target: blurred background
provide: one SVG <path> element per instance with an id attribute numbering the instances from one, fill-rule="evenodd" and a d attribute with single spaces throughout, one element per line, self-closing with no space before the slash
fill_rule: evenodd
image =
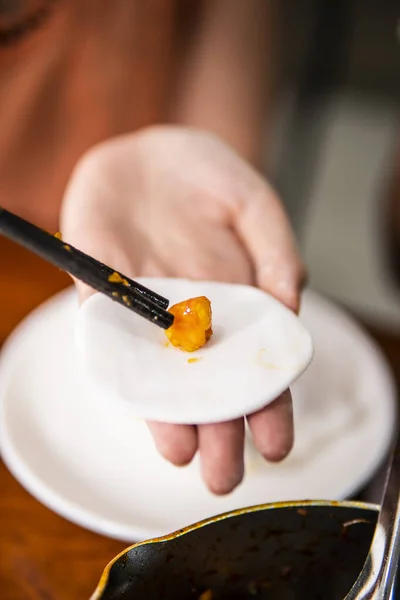
<path id="1" fill-rule="evenodd" d="M 301 4 L 286 0 L 280 3 L 278 12 L 279 34 L 279 95 L 273 177 L 291 215 L 309 271 L 311 286 L 343 304 L 370 325 L 386 332 L 400 333 L 399 273 L 400 225 L 400 131 L 399 110 L 400 88 L 400 12 L 398 3 L 391 1 L 320 1 L 307 0 Z"/>
<path id="2" fill-rule="evenodd" d="M 300 4 L 287 0 L 280 3 L 279 13 L 279 99 L 275 134 L 277 142 L 273 153 L 272 176 L 291 216 L 308 269 L 311 287 L 341 304 L 368 330 L 383 350 L 399 386 L 400 380 L 400 79 L 400 9 L 398 3 L 390 0 L 384 3 L 374 0 L 329 1 L 307 0 Z M 375 479 L 359 497 L 378 502 L 384 474 L 382 469 Z"/>

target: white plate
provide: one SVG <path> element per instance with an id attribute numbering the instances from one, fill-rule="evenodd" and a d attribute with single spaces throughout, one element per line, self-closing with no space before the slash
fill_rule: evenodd
<path id="1" fill-rule="evenodd" d="M 172 305 L 183 300 L 204 295 L 211 300 L 214 334 L 208 343 L 198 351 L 189 354 L 167 344 L 165 332 L 102 294 L 95 294 L 86 301 L 79 311 L 76 329 L 79 362 L 82 372 L 94 388 L 104 390 L 117 402 L 122 400 L 129 403 L 135 415 L 143 419 L 174 423 L 195 424 L 226 421 L 256 412 L 275 399 L 301 375 L 312 361 L 313 349 L 311 337 L 297 316 L 271 296 L 254 287 L 216 282 L 194 281 L 173 278 L 153 279 L 141 278 L 141 283 L 169 299 Z M 196 363 L 188 362 L 192 358 L 198 359 Z"/>
<path id="2" fill-rule="evenodd" d="M 19 481 L 39 500 L 63 516 L 89 529 L 129 542 L 166 533 L 211 515 L 235 508 L 270 501 L 312 498 L 325 499 L 342 499 L 352 494 L 369 479 L 386 453 L 393 434 L 396 416 L 394 386 L 384 361 L 375 346 L 354 323 L 339 310 L 311 292 L 305 294 L 301 318 L 313 336 L 316 351 L 314 360 L 309 369 L 293 386 L 297 437 L 295 449 L 290 458 L 280 465 L 265 464 L 247 441 L 246 453 L 247 473 L 244 483 L 231 495 L 217 498 L 207 492 L 201 480 L 197 461 L 187 468 L 173 468 L 156 454 L 144 424 L 133 417 L 130 406 L 119 403 L 112 408 L 108 396 L 80 388 L 74 357 L 73 322 L 77 308 L 74 292 L 69 291 L 56 297 L 37 310 L 20 325 L 4 347 L 0 362 L 0 441 L 4 461 Z"/>

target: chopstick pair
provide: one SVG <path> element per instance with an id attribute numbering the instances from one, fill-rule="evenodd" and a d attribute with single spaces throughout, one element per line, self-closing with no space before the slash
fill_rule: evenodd
<path id="1" fill-rule="evenodd" d="M 83 282 L 146 319 L 164 329 L 168 329 L 172 325 L 174 318 L 172 314 L 167 311 L 169 300 L 127 277 L 117 272 L 113 269 L 70 245 L 59 238 L 48 233 L 40 228 L 10 212 L 0 207 L 0 233 L 62 270 Z"/>

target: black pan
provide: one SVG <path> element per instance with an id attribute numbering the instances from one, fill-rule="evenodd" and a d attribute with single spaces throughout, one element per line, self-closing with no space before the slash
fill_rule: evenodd
<path id="1" fill-rule="evenodd" d="M 134 545 L 115 558 L 106 568 L 91 600 L 255 600 L 342 600 L 353 584 L 362 567 L 370 546 L 378 513 L 377 506 L 353 502 L 302 502 L 259 506 L 231 512 L 196 524 L 168 536 Z"/>

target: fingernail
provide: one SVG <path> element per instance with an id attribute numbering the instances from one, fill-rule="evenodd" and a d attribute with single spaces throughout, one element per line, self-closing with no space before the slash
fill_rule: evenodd
<path id="1" fill-rule="evenodd" d="M 274 296 L 284 304 L 288 308 L 293 311 L 297 313 L 299 309 L 300 300 L 300 296 L 299 292 L 297 288 L 293 286 L 293 282 L 286 279 L 278 280 L 274 286 Z"/>
<path id="2" fill-rule="evenodd" d="M 299 287 L 297 286 L 291 273 L 286 273 L 284 277 L 274 265 L 265 265 L 258 275 L 258 284 L 261 288 L 281 302 L 292 311 L 297 312 L 299 311 L 300 296 Z"/>
<path id="3" fill-rule="evenodd" d="M 244 474 L 244 463 L 242 462 L 238 467 L 229 472 L 224 473 L 223 477 L 216 477 L 208 480 L 206 479 L 207 486 L 212 493 L 216 495 L 226 495 L 230 493 L 242 482 Z"/>

